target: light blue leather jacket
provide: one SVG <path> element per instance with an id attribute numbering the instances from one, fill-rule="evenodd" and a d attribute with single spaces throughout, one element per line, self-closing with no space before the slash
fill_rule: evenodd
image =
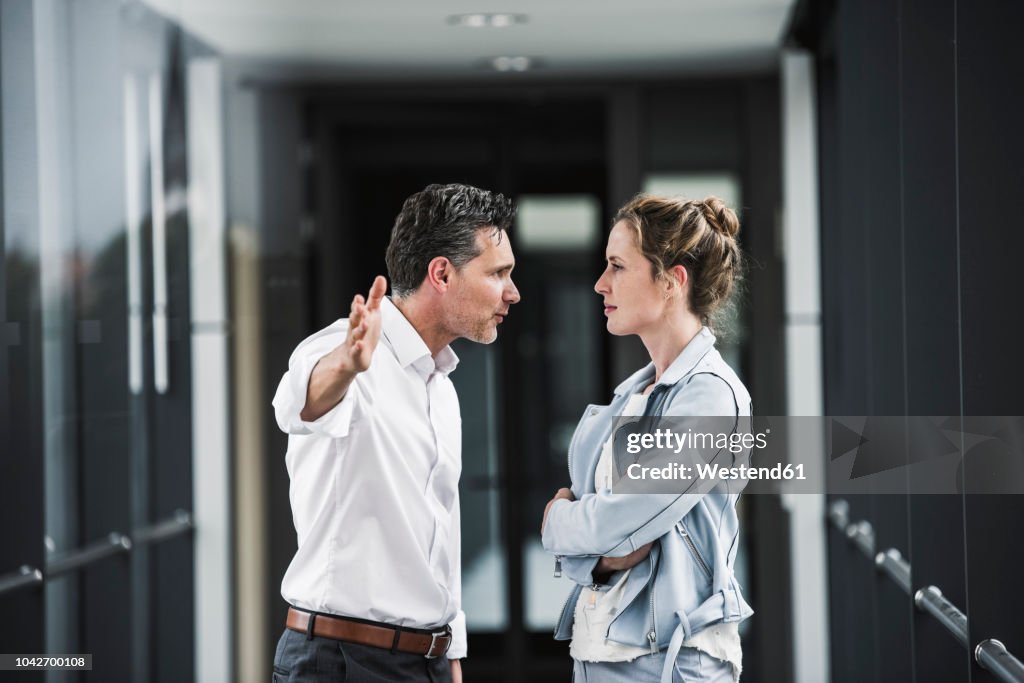
<path id="1" fill-rule="evenodd" d="M 739 530 L 735 505 L 744 481 L 722 482 L 706 494 L 612 494 L 609 490 L 595 491 L 594 476 L 597 463 L 616 419 L 632 394 L 642 392 L 655 376 L 652 363 L 618 385 L 610 406 L 589 405 L 580 421 L 568 450 L 569 469 L 575 501 L 559 500 L 550 509 L 543 532 L 543 547 L 556 556 L 556 564 L 576 583 L 564 606 L 555 631 L 556 640 L 571 639 L 574 608 L 582 587 L 593 583 L 592 571 L 601 556 L 623 556 L 652 541 L 657 541 L 646 559 L 633 568 L 628 578 L 619 614 L 610 625 L 607 638 L 616 642 L 659 650 L 668 647 L 673 662 L 682 641 L 716 622 L 740 621 L 753 614 L 733 573 Z M 751 399 L 742 382 L 714 348 L 715 337 L 704 327 L 665 371 L 648 398 L 648 406 L 658 401 L 657 414 L 666 416 L 751 416 Z"/>

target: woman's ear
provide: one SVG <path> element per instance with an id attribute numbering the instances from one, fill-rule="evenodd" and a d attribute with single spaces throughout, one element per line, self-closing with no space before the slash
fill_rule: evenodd
<path id="1" fill-rule="evenodd" d="M 666 276 L 669 292 L 677 291 L 682 292 L 685 288 L 688 282 L 688 272 L 684 266 L 680 265 L 676 265 L 666 271 Z"/>
<path id="2" fill-rule="evenodd" d="M 443 292 L 447 290 L 453 269 L 451 262 L 445 257 L 438 256 L 431 260 L 428 265 L 426 280 L 436 291 Z"/>

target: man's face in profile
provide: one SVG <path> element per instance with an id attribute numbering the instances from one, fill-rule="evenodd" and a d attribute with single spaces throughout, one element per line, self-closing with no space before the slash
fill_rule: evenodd
<path id="1" fill-rule="evenodd" d="M 453 336 L 466 338 L 479 343 L 492 343 L 497 337 L 497 327 L 508 313 L 510 306 L 520 300 L 520 295 L 512 280 L 511 275 L 515 262 L 508 235 L 503 231 L 497 231 L 492 227 L 477 229 L 476 240 L 479 255 L 454 272 L 446 308 L 449 328 Z"/>

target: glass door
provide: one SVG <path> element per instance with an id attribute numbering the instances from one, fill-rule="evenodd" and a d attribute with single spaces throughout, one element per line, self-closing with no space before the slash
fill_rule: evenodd
<path id="1" fill-rule="evenodd" d="M 2 386 L 4 500 L 16 503 L 0 540 L 0 616 L 31 614 L 29 633 L 2 642 L 24 653 L 92 654 L 93 671 L 48 672 L 46 680 L 187 680 L 193 677 L 191 406 L 191 371 L 186 140 L 181 31 L 140 4 L 105 1 L 6 2 L 2 4 L 3 208 L 4 379 Z M 11 578 L 31 578 L 12 587 Z"/>

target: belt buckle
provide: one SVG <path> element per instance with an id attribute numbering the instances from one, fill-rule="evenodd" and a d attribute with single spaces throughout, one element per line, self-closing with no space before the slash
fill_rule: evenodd
<path id="1" fill-rule="evenodd" d="M 446 629 L 442 631 L 431 633 L 431 641 L 427 653 L 424 655 L 427 660 L 436 658 L 441 655 L 432 654 L 438 638 L 449 635 L 450 631 Z M 451 643 L 450 637 L 448 643 L 440 654 L 445 654 L 450 647 Z"/>

